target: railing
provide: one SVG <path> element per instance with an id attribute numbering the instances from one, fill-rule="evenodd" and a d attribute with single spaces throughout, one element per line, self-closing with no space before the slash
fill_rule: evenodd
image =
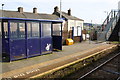
<path id="1" fill-rule="evenodd" d="M 110 36 L 116 25 L 119 19 L 119 15 L 118 12 L 111 24 L 109 29 L 106 34 L 106 39 L 108 40 Z"/>
<path id="2" fill-rule="evenodd" d="M 103 23 L 98 31 L 98 35 L 97 36 L 98 40 L 99 40 L 102 41 L 100 40 L 104 41 L 108 40 L 117 23 L 119 19 L 119 15 L 117 10 L 111 10 L 111 11 Z"/>

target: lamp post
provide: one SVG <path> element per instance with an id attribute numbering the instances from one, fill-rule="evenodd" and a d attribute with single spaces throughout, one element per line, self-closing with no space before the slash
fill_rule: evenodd
<path id="1" fill-rule="evenodd" d="M 90 43 L 90 23 L 89 25 L 89 45 Z"/>
<path id="2" fill-rule="evenodd" d="M 109 16 L 108 11 L 105 11 L 103 12 L 107 14 L 107 25 L 109 21 Z"/>
<path id="3" fill-rule="evenodd" d="M 103 12 L 107 14 L 108 17 L 108 12 L 109 11 L 105 11 Z"/>
<path id="4" fill-rule="evenodd" d="M 89 43 L 90 45 L 91 37 L 91 31 L 92 23 L 92 19 L 91 21 L 91 25 L 89 25 Z"/>
<path id="5" fill-rule="evenodd" d="M 3 8 L 4 4 L 2 4 L 2 18 L 3 16 Z"/>

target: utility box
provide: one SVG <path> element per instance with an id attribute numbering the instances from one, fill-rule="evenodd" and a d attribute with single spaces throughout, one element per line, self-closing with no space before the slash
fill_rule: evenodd
<path id="1" fill-rule="evenodd" d="M 66 39 L 66 45 L 72 45 L 74 42 L 72 39 Z"/>

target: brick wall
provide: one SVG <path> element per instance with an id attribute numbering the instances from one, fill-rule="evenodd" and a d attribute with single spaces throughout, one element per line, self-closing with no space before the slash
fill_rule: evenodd
<path id="1" fill-rule="evenodd" d="M 68 37 L 68 31 L 64 30 L 62 32 L 62 44 L 65 44 L 65 41 Z"/>

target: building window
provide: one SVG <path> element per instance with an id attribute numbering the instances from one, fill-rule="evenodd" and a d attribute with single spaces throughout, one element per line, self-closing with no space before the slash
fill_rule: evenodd
<path id="1" fill-rule="evenodd" d="M 25 38 L 25 23 L 21 22 L 10 22 L 10 38 L 17 39 L 21 38 Z"/>
<path id="2" fill-rule="evenodd" d="M 81 36 L 82 34 L 82 29 L 79 25 L 77 28 L 78 33 L 77 31 L 77 36 Z"/>
<path id="3" fill-rule="evenodd" d="M 77 27 L 74 27 L 74 36 L 77 36 Z"/>
<path id="4" fill-rule="evenodd" d="M 37 22 L 28 22 L 27 25 L 27 36 L 28 38 L 39 37 L 39 23 Z"/>
<path id="5" fill-rule="evenodd" d="M 75 27 L 74 28 L 74 36 L 81 36 L 82 32 L 82 28 L 79 26 Z"/>
<path id="6" fill-rule="evenodd" d="M 53 24 L 53 34 L 51 35 L 56 36 L 61 36 L 61 24 Z"/>
<path id="7" fill-rule="evenodd" d="M 42 22 L 41 25 L 41 36 L 44 37 L 51 37 L 51 23 L 46 22 Z"/>

